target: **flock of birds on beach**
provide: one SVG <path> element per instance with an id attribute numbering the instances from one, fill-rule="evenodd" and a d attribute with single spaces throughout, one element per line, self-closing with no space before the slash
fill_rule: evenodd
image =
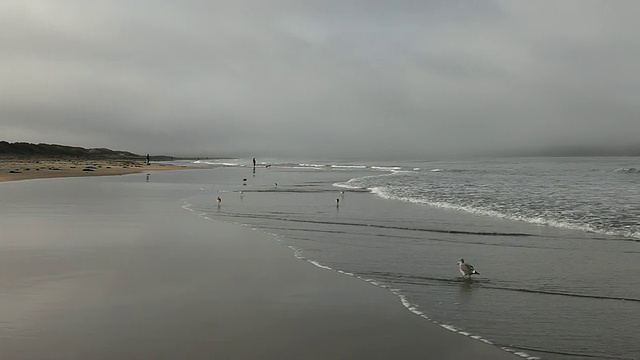
<path id="1" fill-rule="evenodd" d="M 222 200 L 219 196 L 216 198 L 216 202 L 219 206 L 221 204 Z M 246 182 L 249 180 L 247 178 L 243 178 L 242 180 L 244 185 L 246 186 Z M 339 206 L 340 202 L 340 198 L 336 198 L 336 206 Z M 341 197 L 344 197 L 345 193 L 343 190 L 341 192 L 340 190 Z M 241 189 L 237 192 L 242 195 L 244 193 Z M 278 182 L 274 183 L 275 188 L 279 187 L 278 186 Z M 271 167 L 271 165 L 270 164 L 265 167 L 267 168 Z M 254 173 L 255 171 L 255 162 L 254 164 Z M 204 190 L 202 187 L 201 190 Z"/>
<path id="2" fill-rule="evenodd" d="M 459 270 L 462 275 L 463 280 L 467 279 L 471 280 L 471 275 L 480 275 L 480 273 L 476 271 L 473 265 L 469 263 L 466 263 L 461 257 L 457 263 Z M 220 206 L 222 200 L 219 195 L 216 199 L 216 203 Z M 340 198 L 336 198 L 336 206 L 339 207 L 340 202 Z M 246 185 L 248 178 L 242 178 L 243 185 Z M 340 190 L 341 197 L 344 197 L 345 192 Z M 244 193 L 242 189 L 237 192 L 242 195 Z M 279 184 L 274 183 L 275 187 L 277 188 Z M 255 158 L 254 160 L 254 170 L 255 168 Z"/>

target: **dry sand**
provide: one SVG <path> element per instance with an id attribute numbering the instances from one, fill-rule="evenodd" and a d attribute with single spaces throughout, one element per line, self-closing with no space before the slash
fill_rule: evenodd
<path id="1" fill-rule="evenodd" d="M 185 166 L 179 166 L 168 164 L 162 164 L 154 163 L 147 165 L 144 161 L 126 160 L 91 160 L 69 159 L 0 159 L 0 181 L 7 181 L 46 178 L 67 177 L 90 176 L 122 175 L 151 170 L 175 170 L 189 168 Z"/>

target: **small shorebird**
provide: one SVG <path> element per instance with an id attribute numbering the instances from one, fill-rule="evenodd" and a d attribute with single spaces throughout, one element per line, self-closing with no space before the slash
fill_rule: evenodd
<path id="1" fill-rule="evenodd" d="M 465 263 L 464 259 L 460 259 L 457 263 L 459 267 L 459 269 L 463 276 L 463 279 L 465 276 L 469 276 L 469 280 L 472 277 L 470 276 L 474 274 L 481 275 L 474 269 L 473 265 Z"/>
<path id="2" fill-rule="evenodd" d="M 220 197 L 217 197 L 216 201 L 219 205 L 220 204 L 222 200 L 221 199 Z"/>

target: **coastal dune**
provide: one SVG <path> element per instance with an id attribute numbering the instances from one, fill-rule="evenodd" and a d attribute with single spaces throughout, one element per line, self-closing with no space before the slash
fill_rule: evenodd
<path id="1" fill-rule="evenodd" d="M 390 292 L 352 277 L 321 269 L 295 258 L 291 250 L 277 244 L 271 236 L 248 228 L 207 219 L 180 201 L 201 189 L 199 184 L 179 184 L 175 176 L 187 176 L 190 170 L 154 173 L 151 182 L 146 182 L 144 174 L 114 177 L 52 179 L 34 182 L 17 181 L 0 184 L 0 199 L 5 206 L 0 209 L 0 294 L 0 358 L 97 359 L 388 359 L 515 359 L 519 357 L 492 346 L 446 330 L 413 314 Z"/>

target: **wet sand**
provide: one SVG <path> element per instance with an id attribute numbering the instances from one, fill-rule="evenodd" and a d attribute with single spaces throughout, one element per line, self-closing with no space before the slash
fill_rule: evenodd
<path id="1" fill-rule="evenodd" d="M 144 161 L 126 160 L 89 160 L 67 159 L 0 159 L 0 181 L 8 181 L 44 178 L 67 177 L 92 176 L 106 176 L 130 174 L 150 170 L 174 170 L 186 168 L 185 166 L 178 166 L 169 164 L 155 163 L 148 165 Z"/>
<path id="2" fill-rule="evenodd" d="M 180 184 L 176 179 L 191 172 L 187 171 L 155 173 L 147 183 L 143 173 L 119 177 L 50 179 L 45 181 L 0 183 L 0 200 L 5 206 L 0 209 L 0 358 L 23 359 L 342 359 L 519 359 L 495 347 L 451 332 L 410 313 L 390 292 L 351 277 L 320 269 L 294 257 L 290 249 L 277 245 L 272 237 L 245 227 L 204 219 L 195 211 L 183 210 L 181 200 L 200 190 L 201 184 Z"/>

